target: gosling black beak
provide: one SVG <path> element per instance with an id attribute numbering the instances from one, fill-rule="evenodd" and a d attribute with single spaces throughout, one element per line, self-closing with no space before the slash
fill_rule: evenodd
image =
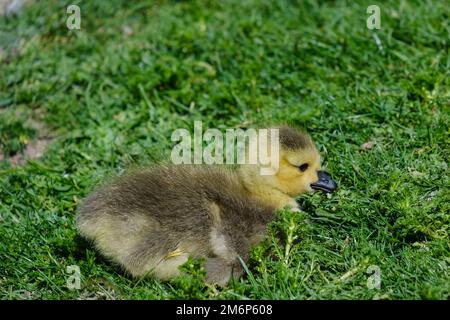
<path id="1" fill-rule="evenodd" d="M 326 192 L 326 193 L 330 193 L 337 189 L 337 183 L 331 179 L 330 175 L 327 172 L 323 171 L 318 171 L 318 178 L 319 180 L 317 182 L 310 185 L 312 189 L 316 190 L 320 190 Z"/>

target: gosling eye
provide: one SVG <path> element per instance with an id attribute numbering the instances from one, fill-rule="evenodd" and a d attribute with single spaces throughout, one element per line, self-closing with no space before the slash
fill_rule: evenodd
<path id="1" fill-rule="evenodd" d="M 308 163 L 305 163 L 303 164 L 298 167 L 300 171 L 305 172 L 308 168 L 309 167 Z"/>

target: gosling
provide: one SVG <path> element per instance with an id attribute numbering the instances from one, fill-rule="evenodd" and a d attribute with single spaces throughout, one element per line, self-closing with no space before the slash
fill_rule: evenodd
<path id="1" fill-rule="evenodd" d="M 314 143 L 308 135 L 290 127 L 279 127 L 280 152 L 278 172 L 273 175 L 259 175 L 259 165 L 242 165 L 233 169 L 222 166 L 170 165 L 155 166 L 119 177 L 110 184 L 100 187 L 86 198 L 79 208 L 77 225 L 81 235 L 92 241 L 102 254 L 121 266 L 134 277 L 152 276 L 161 280 L 168 280 L 180 274 L 179 266 L 185 263 L 189 256 L 196 258 L 205 257 L 206 282 L 224 287 L 231 278 L 237 278 L 244 272 L 240 260 L 247 261 L 251 247 L 263 240 L 266 234 L 266 228 L 275 217 L 275 210 L 289 207 L 293 210 L 300 210 L 294 197 L 302 193 L 317 190 L 332 192 L 337 186 L 327 173 L 320 170 L 320 156 Z"/>

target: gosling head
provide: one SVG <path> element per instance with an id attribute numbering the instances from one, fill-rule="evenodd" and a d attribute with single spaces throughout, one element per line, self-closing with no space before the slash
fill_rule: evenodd
<path id="1" fill-rule="evenodd" d="M 304 133 L 290 127 L 279 127 L 280 151 L 280 163 L 278 171 L 275 175 L 274 183 L 278 185 L 276 187 L 285 193 L 293 197 L 305 192 L 310 192 L 316 190 L 320 190 L 329 193 L 336 190 L 337 186 L 336 182 L 332 180 L 328 173 L 320 170 L 321 166 L 321 157 L 315 145 L 310 136 Z"/>

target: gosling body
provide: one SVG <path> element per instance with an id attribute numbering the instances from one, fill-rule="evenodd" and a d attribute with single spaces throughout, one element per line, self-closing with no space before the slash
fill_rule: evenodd
<path id="1" fill-rule="evenodd" d="M 236 169 L 219 166 L 181 165 L 160 165 L 127 174 L 99 188 L 87 197 L 80 207 L 77 222 L 80 233 L 93 242 L 100 252 L 120 265 L 134 277 L 150 275 L 162 280 L 167 280 L 180 274 L 179 266 L 186 262 L 189 256 L 206 258 L 205 267 L 208 282 L 223 286 L 233 277 L 238 277 L 243 271 L 239 258 L 246 262 L 252 246 L 264 239 L 267 225 L 274 219 L 276 210 L 288 206 L 293 210 L 298 210 L 298 206 L 293 197 L 301 193 L 313 190 L 314 183 L 319 183 L 318 172 L 320 165 L 320 157 L 311 139 L 305 134 L 284 126 L 280 131 L 281 154 L 279 171 L 273 176 L 260 176 L 258 165 L 243 165 Z"/>

